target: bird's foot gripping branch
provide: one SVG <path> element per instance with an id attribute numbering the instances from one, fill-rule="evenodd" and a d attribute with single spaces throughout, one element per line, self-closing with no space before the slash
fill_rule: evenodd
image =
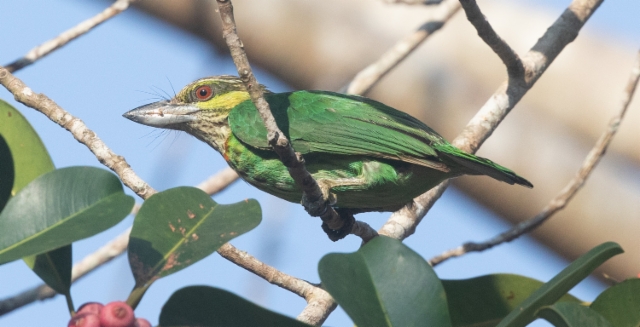
<path id="1" fill-rule="evenodd" d="M 341 239 L 345 237 L 350 234 L 356 221 L 353 215 L 350 210 L 346 209 L 337 209 L 337 217 L 332 216 L 328 217 L 320 216 L 323 220 L 322 229 L 332 241 L 336 241 Z"/>
<path id="2" fill-rule="evenodd" d="M 332 207 L 337 201 L 336 195 L 331 192 L 331 182 L 323 179 L 316 181 L 312 178 L 301 181 L 305 183 L 309 182 L 318 184 L 319 194 L 312 193 L 310 197 L 303 193 L 301 203 L 304 208 L 311 217 L 320 217 L 322 221 L 322 229 L 333 242 L 337 241 L 345 237 L 351 233 L 355 222 L 355 218 L 350 210 L 342 209 L 336 209 Z M 295 154 L 301 157 L 302 155 L 298 152 Z M 330 210 L 331 207 L 335 210 Z"/>

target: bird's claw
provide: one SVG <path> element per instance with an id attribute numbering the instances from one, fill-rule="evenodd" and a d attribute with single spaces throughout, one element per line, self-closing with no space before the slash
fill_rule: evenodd
<path id="1" fill-rule="evenodd" d="M 329 204 L 321 198 L 315 201 L 310 200 L 304 195 L 303 195 L 301 203 L 310 216 L 317 217 L 322 216 L 327 211 Z"/>
<path id="2" fill-rule="evenodd" d="M 336 209 L 343 223 L 342 227 L 336 230 L 332 229 L 328 226 L 327 222 L 323 222 L 322 227 L 323 230 L 332 241 L 337 241 L 345 237 L 350 234 L 355 223 L 355 219 L 353 215 L 346 210 Z"/>
<path id="3" fill-rule="evenodd" d="M 304 193 L 301 202 L 305 209 L 311 216 L 318 217 L 322 217 L 323 221 L 322 228 L 329 238 L 335 242 L 345 237 L 351 233 L 355 220 L 352 213 L 345 209 L 335 209 L 338 216 L 330 215 L 332 217 L 324 217 L 329 207 L 334 205 L 337 203 L 337 199 L 336 195 L 330 192 L 332 184 L 329 181 L 320 179 L 317 182 L 322 194 L 321 198 L 314 199 L 315 201 L 311 199 Z"/>
<path id="4" fill-rule="evenodd" d="M 337 201 L 335 194 L 330 192 L 330 185 L 322 180 L 318 180 L 317 182 L 320 189 L 322 193 L 322 197 L 315 200 L 309 199 L 305 193 L 303 193 L 301 203 L 307 212 L 312 216 L 317 217 L 321 216 L 327 212 L 328 206 L 336 205 L 335 204 Z"/>

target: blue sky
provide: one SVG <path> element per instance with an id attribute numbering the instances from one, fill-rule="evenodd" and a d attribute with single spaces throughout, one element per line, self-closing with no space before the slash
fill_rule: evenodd
<path id="1" fill-rule="evenodd" d="M 116 153 L 124 156 L 133 169 L 156 189 L 161 190 L 182 185 L 195 185 L 226 165 L 220 156 L 206 145 L 183 133 L 163 132 L 133 123 L 120 116 L 128 110 L 156 99 L 151 93 L 176 91 L 189 82 L 203 76 L 236 73 L 230 59 L 218 56 L 215 50 L 200 40 L 137 12 L 131 9 L 16 75 L 34 90 L 46 94 L 69 112 L 83 120 Z M 233 241 L 234 245 L 285 272 L 317 283 L 317 262 L 327 252 L 350 252 L 358 249 L 359 241 L 354 236 L 333 244 L 320 230 L 318 220 L 310 218 L 299 205 L 293 205 L 258 191 L 242 181 L 213 198 L 219 203 L 233 203 L 248 197 L 258 199 L 264 210 L 263 222 L 257 229 Z M 294 317 L 304 308 L 305 302 L 298 297 L 269 284 L 215 254 L 187 269 L 156 282 L 143 299 L 136 313 L 156 324 L 161 306 L 175 290 L 187 285 L 205 284 L 225 288 L 268 308 Z M 60 1 L 25 0 L 1 2 L 0 11 L 0 64 L 6 64 L 23 55 L 30 49 L 102 10 L 107 2 L 70 0 Z M 484 240 L 506 229 L 508 225 L 455 189 L 450 188 L 406 244 L 426 258 L 470 240 Z M 525 237 L 481 254 L 472 254 L 437 267 L 436 271 L 441 278 L 465 278 L 496 272 L 516 273 L 547 281 L 566 265 L 565 261 L 530 238 Z M 68 133 L 34 110 L 15 103 L 11 95 L 2 87 L 0 98 L 14 104 L 39 132 L 57 168 L 79 165 L 101 166 L 94 156 Z M 89 301 L 106 302 L 125 299 L 134 284 L 126 256 L 122 256 L 73 285 L 72 292 L 76 305 Z M 615 35 L 619 39 L 638 39 L 637 13 L 640 5 L 632 0 L 606 2 L 588 24 L 588 28 Z M 31 305 L 0 318 L 0 326 L 62 326 L 69 318 L 63 298 L 59 298 Z M 41 282 L 21 261 L 0 266 L 0 298 L 5 298 Z M 119 225 L 94 237 L 74 244 L 74 257 L 77 261 L 120 233 L 133 222 L 130 216 Z M 592 300 L 604 287 L 597 282 L 590 280 L 579 285 L 572 293 L 585 300 Z M 287 86 L 258 70 L 257 78 L 276 92 L 290 90 Z M 351 326 L 350 319 L 339 309 L 327 320 L 326 325 Z M 369 214 L 358 217 L 378 228 L 389 214 Z M 542 1 L 559 13 L 569 1 Z"/>

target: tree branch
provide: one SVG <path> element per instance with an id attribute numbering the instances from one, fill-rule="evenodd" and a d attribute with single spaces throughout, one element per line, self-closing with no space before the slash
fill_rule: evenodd
<path id="1" fill-rule="evenodd" d="M 541 212 L 531 219 L 522 222 L 513 227 L 509 230 L 500 234 L 493 238 L 481 243 L 469 242 L 458 247 L 447 251 L 431 259 L 430 263 L 434 266 L 451 258 L 461 256 L 470 252 L 480 252 L 488 249 L 500 244 L 512 241 L 520 236 L 533 230 L 546 221 L 557 212 L 563 209 L 573 197 L 582 187 L 591 173 L 605 153 L 614 136 L 617 132 L 635 92 L 640 76 L 640 52 L 639 52 L 624 92 L 620 110 L 611 120 L 607 128 L 601 135 L 594 146 L 585 159 L 582 165 L 574 177 L 555 198 L 550 201 Z"/>
<path id="2" fill-rule="evenodd" d="M 377 231 L 374 229 L 368 224 L 364 222 L 356 220 L 352 228 L 351 233 L 359 237 L 363 240 L 363 244 L 366 243 L 375 237 L 379 236 L 378 235 Z"/>
<path id="3" fill-rule="evenodd" d="M 239 250 L 227 242 L 218 249 L 218 253 L 223 257 L 233 262 L 244 262 L 241 267 L 251 272 L 272 284 L 287 290 L 309 301 L 309 296 L 318 289 L 326 293 L 324 290 L 306 281 L 284 273 L 260 261 L 246 252 Z"/>
<path id="4" fill-rule="evenodd" d="M 468 20 L 476 29 L 480 37 L 500 58 L 507 68 L 509 77 L 519 79 L 523 78 L 524 68 L 522 61 L 512 48 L 495 32 L 490 24 L 482 13 L 475 0 L 459 0 L 464 10 Z"/>
<path id="5" fill-rule="evenodd" d="M 329 293 L 320 288 L 316 288 L 307 296 L 307 305 L 297 317 L 298 320 L 309 324 L 319 326 L 323 324 L 330 314 L 338 305 Z"/>
<path id="6" fill-rule="evenodd" d="M 377 82 L 415 50 L 430 36 L 440 29 L 460 8 L 460 3 L 456 0 L 444 0 L 439 5 L 433 17 L 411 34 L 406 36 L 400 40 L 383 54 L 377 61 L 371 64 L 357 74 L 351 82 L 340 90 L 344 92 L 351 94 L 357 94 L 362 95 L 368 92 Z"/>
<path id="7" fill-rule="evenodd" d="M 258 110 L 268 132 L 267 138 L 269 143 L 287 168 L 296 185 L 303 191 L 303 203 L 307 212 L 312 216 L 319 216 L 323 220 L 328 237 L 334 241 L 344 237 L 351 231 L 352 215 L 350 220 L 343 219 L 327 202 L 315 180 L 306 169 L 302 155 L 294 150 L 285 135 L 278 127 L 267 103 L 263 96 L 263 91 L 253 74 L 246 55 L 243 44 L 236 31 L 236 26 L 233 14 L 233 7 L 230 0 L 217 0 L 222 24 L 223 36 L 230 50 L 232 58 L 237 68 L 238 73 Z"/>
<path id="8" fill-rule="evenodd" d="M 93 17 L 84 21 L 54 38 L 32 49 L 24 56 L 5 66 L 5 68 L 12 73 L 29 65 L 58 49 L 80 36 L 85 34 L 97 26 L 127 9 L 132 2 L 137 0 L 118 0 L 110 6 L 100 13 Z"/>
<path id="9" fill-rule="evenodd" d="M 502 84 L 471 120 L 460 134 L 454 140 L 452 144 L 461 149 L 470 153 L 475 153 L 480 146 L 492 133 L 511 110 L 535 83 L 557 56 L 577 35 L 579 31 L 603 0 L 574 0 L 563 13 L 550 27 L 531 49 L 522 58 L 522 62 L 525 69 L 523 80 L 509 79 Z M 399 239 L 403 239 L 411 235 L 424 216 L 448 186 L 450 182 L 446 181 L 417 198 L 401 209 L 393 213 L 389 219 L 380 229 L 378 233 Z"/>
<path id="10" fill-rule="evenodd" d="M 83 121 L 75 117 L 56 104 L 55 102 L 43 94 L 36 94 L 19 79 L 14 76 L 5 68 L 0 65 L 0 82 L 8 91 L 12 93 L 17 101 L 42 113 L 55 123 L 69 131 L 77 141 L 87 146 L 101 163 L 116 173 L 125 185 L 142 198 L 146 199 L 157 192 L 136 174 L 123 157 L 116 154 L 91 130 L 85 125 Z"/>

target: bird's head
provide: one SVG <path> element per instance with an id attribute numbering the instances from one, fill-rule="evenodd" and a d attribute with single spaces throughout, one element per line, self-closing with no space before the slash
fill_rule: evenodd
<path id="1" fill-rule="evenodd" d="M 241 103 L 250 99 L 249 95 L 240 79 L 234 76 L 223 75 L 199 79 L 186 86 L 173 98 L 169 100 L 164 100 L 141 106 L 125 113 L 124 117 L 138 123 L 150 126 L 184 131 L 208 143 L 219 151 L 221 139 L 228 136 L 228 127 L 227 118 L 232 108 Z"/>

